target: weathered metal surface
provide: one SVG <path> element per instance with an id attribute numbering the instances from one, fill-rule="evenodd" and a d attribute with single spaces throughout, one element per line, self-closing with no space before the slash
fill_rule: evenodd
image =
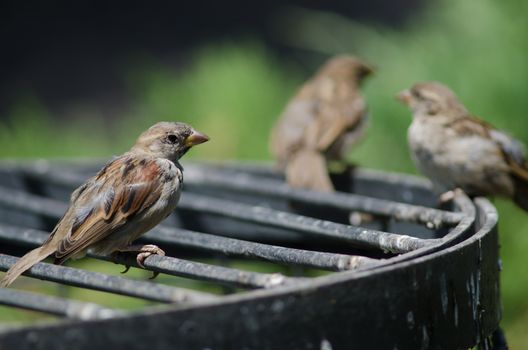
<path id="1" fill-rule="evenodd" d="M 16 290 L 4 288 L 0 288 L 0 304 L 17 307 L 30 310 L 38 311 L 65 317 L 84 320 L 93 319 L 97 319 L 113 317 L 124 314 L 117 310 L 102 307 L 96 304 L 74 301 L 56 297 L 40 295 L 32 293 Z"/>
<path id="2" fill-rule="evenodd" d="M 174 289 L 163 286 L 132 281 L 119 277 L 102 275 L 70 268 L 41 263 L 36 265 L 27 274 L 40 278 L 83 287 L 109 291 L 130 296 L 140 296 L 147 299 L 172 302 L 183 301 L 187 299 L 201 299 L 199 294 L 194 296 L 190 293 L 179 293 Z M 290 278 L 277 273 L 270 274 L 242 271 L 225 267 L 180 259 L 172 257 L 154 255 L 147 258 L 144 262 L 144 267 L 152 271 L 179 276 L 189 277 L 231 285 L 242 288 L 267 288 L 303 280 L 299 278 Z M 35 247 L 44 242 L 47 237 L 46 233 L 33 230 L 22 230 L 0 224 L 0 240 L 7 242 L 16 242 Z M 121 254 L 111 257 L 88 254 L 90 256 L 109 261 L 118 262 L 127 266 L 139 267 L 135 258 L 128 254 Z M 15 262 L 16 258 L 0 254 L 0 269 L 5 270 Z M 18 238 L 13 236 L 18 233 Z"/>
<path id="3" fill-rule="evenodd" d="M 214 172 L 208 171 L 206 167 L 195 166 L 187 168 L 187 178 L 186 185 L 192 189 L 192 186 L 209 188 L 210 187 L 233 191 L 269 196 L 327 207 L 350 211 L 358 211 L 391 217 L 397 220 L 422 223 L 439 227 L 443 225 L 455 225 L 463 218 L 463 214 L 446 211 L 415 205 L 387 200 L 349 193 L 318 193 L 306 190 L 289 187 L 284 181 L 262 178 L 257 179 L 249 174 L 240 172 L 233 174 L 227 174 L 221 171 Z"/>
<path id="4" fill-rule="evenodd" d="M 186 165 L 186 187 L 179 210 L 160 227 L 144 235 L 143 240 L 166 248 L 218 255 L 226 259 L 239 256 L 295 266 L 308 266 L 336 271 L 354 265 L 357 269 L 314 278 L 287 277 L 279 274 L 264 274 L 170 257 L 151 256 L 144 261 L 147 269 L 240 287 L 262 289 L 218 296 L 170 287 L 154 282 L 109 280 L 112 276 L 40 263 L 28 272 L 37 277 L 109 292 L 168 302 L 167 293 L 176 292 L 176 304 L 124 314 L 114 313 L 111 318 L 38 325 L 0 331 L 0 348 L 35 349 L 91 349 L 95 347 L 137 349 L 148 347 L 159 349 L 330 349 L 353 348 L 408 349 L 464 349 L 479 343 L 486 347 L 492 342 L 491 333 L 498 328 L 500 316 L 497 228 L 497 213 L 485 199 L 470 200 L 463 195 L 456 197 L 451 210 L 434 209 L 436 202 L 427 182 L 414 177 L 355 169 L 334 177 L 337 188 L 346 193 L 325 194 L 289 189 L 269 167 L 234 164 L 228 166 L 210 165 Z M 8 252 L 37 245 L 46 237 L 45 232 L 63 212 L 69 192 L 97 167 L 71 165 L 51 166 L 46 161 L 35 164 L 0 166 L 0 239 Z M 38 306 L 39 296 L 27 295 L 28 305 L 22 304 L 26 295 L 10 291 L 4 295 L 4 303 L 29 308 Z M 361 228 L 347 224 L 350 211 L 372 214 L 374 219 Z M 70 300 L 49 301 L 49 313 L 67 316 Z M 0 267 L 5 269 L 15 260 L 12 256 L 0 255 Z M 126 255 L 117 258 L 120 263 L 135 265 L 134 257 Z"/>
<path id="5" fill-rule="evenodd" d="M 328 239 L 337 240 L 361 247 L 374 248 L 389 252 L 402 253 L 424 247 L 429 242 L 403 234 L 395 234 L 386 232 L 371 230 L 365 228 L 340 224 L 324 220 L 278 211 L 261 206 L 249 206 L 236 203 L 236 202 L 213 198 L 192 193 L 187 193 L 181 200 L 180 207 L 207 213 L 220 215 L 240 220 L 302 232 L 308 235 L 323 236 Z"/>
<path id="6" fill-rule="evenodd" d="M 229 256 L 240 256 L 260 259 L 287 265 L 297 265 L 334 271 L 340 271 L 349 270 L 376 264 L 378 260 L 365 257 L 304 250 L 264 244 L 218 236 L 160 225 L 147 233 L 141 238 L 141 242 L 148 242 L 154 244 L 160 244 L 167 247 L 193 248 L 197 250 L 223 254 Z M 31 229 L 25 229 L 0 223 L 0 241 L 7 243 L 25 245 L 29 247 L 33 247 L 43 242 L 48 233 Z"/>
<path id="7" fill-rule="evenodd" d="M 130 280 L 119 276 L 112 276 L 100 273 L 85 271 L 64 266 L 59 266 L 46 263 L 38 263 L 28 270 L 27 275 L 41 279 L 62 283 L 68 285 L 102 291 L 154 301 L 169 303 L 197 303 L 206 300 L 210 300 L 214 297 L 201 293 L 187 291 L 172 287 L 147 282 Z M 0 270 L 5 271 L 16 262 L 16 258 L 5 254 L 0 254 Z"/>
<path id="8" fill-rule="evenodd" d="M 481 200 L 479 215 L 485 220 L 479 231 L 471 238 L 454 246 L 433 254 L 368 272 L 346 272 L 316 279 L 310 285 L 263 291 L 225 297 L 223 301 L 177 310 L 166 310 L 106 320 L 73 323 L 29 328 L 0 334 L 0 345 L 20 349 L 89 349 L 100 346 L 116 348 L 137 349 L 148 347 L 159 349 L 234 349 L 319 349 L 323 348 L 430 349 L 466 349 L 481 341 L 496 329 L 500 319 L 498 253 L 496 214 L 488 202 Z M 54 335 L 60 332 L 63 336 L 59 338 Z"/>

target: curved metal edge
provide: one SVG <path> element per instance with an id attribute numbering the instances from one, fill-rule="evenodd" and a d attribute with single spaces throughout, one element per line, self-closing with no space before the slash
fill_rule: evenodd
<path id="1" fill-rule="evenodd" d="M 289 349 L 320 348 L 324 345 L 339 349 L 350 343 L 360 348 L 386 348 L 395 349 L 418 348 L 468 348 L 480 342 L 497 328 L 501 316 L 499 289 L 497 214 L 491 203 L 483 199 L 477 199 L 478 232 L 466 240 L 446 249 L 371 271 L 338 273 L 318 278 L 309 284 L 227 296 L 220 301 L 193 307 L 179 307 L 160 310 L 148 310 L 126 317 L 100 321 L 76 322 L 31 327 L 0 334 L 0 348 L 35 349 L 91 349 L 98 346 L 111 346 L 116 348 L 139 349 L 149 346 L 158 349 L 230 348 Z"/>
<path id="2" fill-rule="evenodd" d="M 439 251 L 458 242 L 461 242 L 474 232 L 474 226 L 477 220 L 477 210 L 471 200 L 464 193 L 458 193 L 455 198 L 454 201 L 455 206 L 462 212 L 468 215 L 458 223 L 447 235 L 440 239 L 434 240 L 430 240 L 431 244 L 423 247 L 389 259 L 381 261 L 376 264 L 363 268 L 365 270 L 370 270 L 377 269 L 382 266 L 393 265 Z"/>

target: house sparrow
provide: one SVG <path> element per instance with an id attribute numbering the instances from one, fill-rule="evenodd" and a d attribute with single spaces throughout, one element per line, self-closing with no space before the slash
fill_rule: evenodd
<path id="1" fill-rule="evenodd" d="M 431 180 L 436 191 L 445 194 L 440 198 L 444 200 L 452 196 L 454 190 L 458 188 L 473 196 L 497 195 L 513 199 L 517 205 L 528 211 L 528 166 L 522 144 L 504 132 L 493 127 L 489 124 L 472 116 L 449 88 L 437 82 L 425 82 L 416 84 L 411 88 L 400 93 L 397 98 L 412 109 L 413 120 L 408 130 L 408 141 L 413 158 L 419 170 Z"/>
<path id="2" fill-rule="evenodd" d="M 327 161 L 332 160 L 342 161 L 346 152 L 353 144 L 359 140 L 364 131 L 366 124 L 366 108 L 364 100 L 359 91 L 359 87 L 363 79 L 373 72 L 371 68 L 357 58 L 350 56 L 338 56 L 327 61 L 311 80 L 304 84 L 294 97 L 290 100 L 273 130 L 270 139 L 270 149 L 277 161 L 279 169 L 285 172 L 287 181 L 291 186 L 329 192 L 335 190 L 327 172 Z"/>
<path id="3" fill-rule="evenodd" d="M 139 252 L 136 259 L 139 266 L 143 266 L 143 261 L 152 254 L 165 255 L 161 249 L 153 245 L 130 245 L 133 241 L 167 217 L 175 208 L 178 202 L 183 178 L 183 169 L 178 161 L 192 146 L 208 141 L 208 137 L 196 131 L 186 124 L 173 122 L 159 122 L 140 135 L 135 144 L 129 151 L 111 161 L 96 175 L 89 179 L 72 193 L 69 207 L 43 245 L 31 251 L 18 260 L 7 272 L 0 282 L 0 286 L 7 287 L 21 274 L 32 266 L 54 253 L 56 264 L 61 264 L 69 258 L 82 258 L 88 250 L 96 254 L 110 254 L 116 252 Z"/>

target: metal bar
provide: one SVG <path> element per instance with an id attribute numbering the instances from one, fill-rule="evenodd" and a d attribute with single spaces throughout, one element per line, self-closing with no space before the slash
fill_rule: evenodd
<path id="1" fill-rule="evenodd" d="M 365 257 L 304 250 L 271 245 L 218 236 L 188 230 L 171 228 L 164 226 L 158 226 L 143 236 L 142 240 L 148 241 L 154 243 L 169 244 L 198 249 L 204 251 L 217 252 L 228 255 L 242 256 L 262 259 L 278 263 L 300 265 L 334 271 L 339 271 L 355 269 L 366 266 L 372 266 L 376 264 L 378 260 Z"/>
<path id="2" fill-rule="evenodd" d="M 144 262 L 144 266 L 149 270 L 177 276 L 188 277 L 246 288 L 269 288 L 286 284 L 292 284 L 305 279 L 299 278 L 290 278 L 277 273 L 269 274 L 243 271 L 235 269 L 164 256 L 165 257 L 154 255 L 147 258 Z M 41 244 L 49 236 L 45 232 L 29 229 L 21 229 L 6 225 L 0 224 L 0 240 L 17 244 L 36 246 Z M 108 261 L 118 262 L 124 265 L 139 267 L 135 259 L 129 254 L 119 254 L 112 258 L 105 256 L 89 254 L 89 256 Z M 36 275 L 36 277 L 47 277 L 52 280 L 67 284 L 72 281 L 62 279 L 58 269 L 49 272 L 45 271 L 42 275 Z M 148 299 L 148 295 L 155 294 L 154 286 L 161 288 L 165 286 L 141 281 L 146 285 L 137 287 L 139 291 L 146 293 L 142 297 Z M 195 293 L 179 292 L 188 297 L 195 297 Z M 125 286 L 123 292 L 133 293 L 126 290 L 134 286 Z M 0 268 L 7 269 L 9 265 L 0 265 Z M 118 277 L 101 275 L 107 278 L 120 278 Z M 57 266 L 48 264 L 50 269 Z M 85 271 L 71 269 L 80 273 Z M 123 278 L 124 281 L 133 282 Z M 102 282 L 95 279 L 94 282 Z M 198 293 L 199 298 L 204 299 Z M 76 275 L 70 278 L 77 278 Z"/>
<path id="3" fill-rule="evenodd" d="M 292 188 L 283 181 L 251 175 L 247 173 L 219 166 L 193 164 L 186 167 L 185 184 L 192 186 L 208 186 L 237 191 L 297 201 L 314 205 L 319 205 L 349 211 L 361 211 L 394 218 L 395 220 L 413 222 L 424 224 L 431 228 L 437 228 L 456 225 L 465 217 L 465 213 L 458 213 L 410 204 L 381 199 L 350 193 L 335 192 L 330 194 Z M 49 167 L 20 167 L 19 171 L 25 175 L 59 185 L 76 187 L 86 180 L 85 176 L 69 172 L 60 172 Z"/>
<path id="4" fill-rule="evenodd" d="M 193 165 L 186 168 L 186 185 L 207 186 L 247 193 L 269 196 L 306 203 L 313 205 L 327 206 L 333 208 L 350 211 L 361 211 L 391 217 L 396 220 L 420 223 L 436 228 L 456 225 L 465 215 L 461 213 L 457 213 L 421 206 L 374 198 L 356 194 L 339 192 L 329 193 L 323 193 L 300 189 L 292 188 L 282 181 L 257 177 L 241 172 L 232 172 L 212 171 L 206 166 Z"/>
<path id="5" fill-rule="evenodd" d="M 113 276 L 64 266 L 60 266 L 46 263 L 38 263 L 26 272 L 25 275 L 68 285 L 133 297 L 159 302 L 170 303 L 197 303 L 216 299 L 215 296 L 203 293 L 188 291 L 173 287 L 147 282 L 130 280 L 119 276 Z M 0 254 L 0 270 L 5 271 L 17 261 L 17 258 L 9 255 Z"/>
<path id="6" fill-rule="evenodd" d="M 249 256 L 282 263 L 300 264 L 309 267 L 328 269 L 336 271 L 354 269 L 375 263 L 377 261 L 366 257 L 299 250 L 244 241 L 184 230 L 176 229 L 170 235 L 165 231 L 159 231 L 155 229 L 146 235 L 154 242 L 159 242 L 191 246 L 196 248 L 228 254 Z M 65 211 L 67 206 L 61 202 L 31 195 L 26 193 L 0 187 L 0 202 L 21 210 L 33 212 L 55 218 L 61 216 Z M 76 186 L 79 182 L 79 176 L 68 172 L 54 172 L 50 178 L 57 180 L 59 185 Z M 26 168 L 22 168 L 25 175 L 43 174 L 43 170 L 29 172 Z M 25 206 L 24 202 L 31 202 L 32 206 Z M 48 175 L 52 170 L 44 170 Z"/>
<path id="7" fill-rule="evenodd" d="M 99 167 L 94 167 L 93 171 L 86 169 L 80 172 L 69 169 L 67 170 L 61 169 L 59 170 L 55 167 L 47 162 L 42 164 L 28 165 L 21 165 L 10 167 L 9 170 L 14 173 L 34 179 L 44 181 L 49 184 L 71 187 L 77 187 L 84 182 L 91 176 L 95 175 L 97 171 L 103 166 L 102 162 Z"/>
<path id="8" fill-rule="evenodd" d="M 179 208 L 194 210 L 235 218 L 240 220 L 258 223 L 300 231 L 309 234 L 344 241 L 359 246 L 374 248 L 395 253 L 403 253 L 414 250 L 435 242 L 435 240 L 424 240 L 413 237 L 340 224 L 332 222 L 274 210 L 263 207 L 247 205 L 192 193 L 184 193 L 179 204 Z M 52 200 L 18 191 L 0 187 L 0 203 L 17 209 L 54 217 L 60 217 L 67 207 L 59 201 Z M 33 206 L 25 206 L 24 202 L 32 202 Z"/>
<path id="9" fill-rule="evenodd" d="M 84 320 L 105 319 L 125 314 L 120 311 L 103 307 L 94 303 L 87 303 L 50 296 L 41 295 L 24 291 L 4 288 L 0 288 L 0 304 L 20 308 L 42 312 L 55 315 Z"/>
<path id="10" fill-rule="evenodd" d="M 201 240 L 203 250 L 213 250 L 213 247 L 218 247 L 217 251 L 256 257 L 278 262 L 300 264 L 317 268 L 324 268 L 334 270 L 354 269 L 374 262 L 374 260 L 365 257 L 313 252 L 271 246 L 232 239 L 216 237 L 212 235 L 202 234 L 202 236 L 195 232 L 185 231 L 181 235 L 178 229 L 171 241 L 167 242 L 169 236 L 165 234 L 159 237 L 155 234 L 149 233 L 153 240 L 163 240 L 168 243 L 178 244 L 177 240 L 198 247 L 193 241 Z M 23 211 L 27 211 L 53 218 L 59 218 L 67 210 L 67 205 L 59 201 L 46 198 L 11 189 L 0 187 L 0 204 Z M 225 243 L 219 243 L 222 239 Z M 25 203 L 32 203 L 26 206 Z"/>
<path id="11" fill-rule="evenodd" d="M 247 205 L 192 193 L 185 193 L 179 204 L 179 208 L 194 210 L 228 217 L 244 221 L 262 224 L 294 230 L 308 234 L 347 242 L 357 246 L 374 248 L 395 253 L 403 253 L 417 249 L 436 242 L 436 240 L 424 240 L 409 236 L 378 231 L 359 227 L 349 226 L 328 221 L 315 219 L 308 217 L 279 211 L 264 207 Z"/>
<path id="12" fill-rule="evenodd" d="M 338 271 L 357 268 L 376 261 L 365 257 L 306 251 L 266 245 L 221 237 L 183 230 L 175 229 L 170 238 L 166 231 L 154 231 L 148 234 L 154 241 L 161 241 L 165 243 L 190 245 L 204 250 L 219 251 L 236 255 L 242 255 L 255 257 L 277 262 L 299 264 L 312 267 L 329 269 Z M 0 203 L 21 210 L 43 215 L 54 218 L 59 218 L 65 211 L 67 206 L 62 202 L 33 195 L 23 192 L 0 187 Z M 24 203 L 32 203 L 32 206 L 25 206 Z"/>
<path id="13" fill-rule="evenodd" d="M 61 323 L 0 332 L 0 347 L 8 349 L 34 349 L 37 343 L 42 349 L 55 347 L 87 349 L 96 347 L 173 349 L 175 343 L 180 348 L 323 348 L 411 349 L 426 348 L 450 349 L 469 348 L 497 328 L 501 317 L 498 262 L 497 221 L 486 222 L 488 217 L 484 207 L 481 213 L 484 224 L 473 236 L 456 245 L 426 256 L 369 271 L 333 274 L 314 279 L 312 283 L 291 288 L 285 288 L 228 296 L 223 303 L 185 308 L 138 312 L 126 318 L 88 323 Z M 60 334 L 75 334 L 75 337 L 56 337 Z M 386 331 L 380 336 L 380 327 Z"/>
<path id="14" fill-rule="evenodd" d="M 275 273 L 269 274 L 265 273 L 249 272 L 231 268 L 202 263 L 166 256 L 152 255 L 147 258 L 144 262 L 144 266 L 149 270 L 172 275 L 187 277 L 214 282 L 247 289 L 271 288 L 286 285 L 292 285 L 304 282 L 309 278 L 297 278 L 287 277 L 279 273 Z M 133 257 L 125 258 L 118 256 L 118 262 L 129 266 L 137 266 Z M 96 257 L 110 261 L 110 258 L 101 256 Z"/>
<path id="15" fill-rule="evenodd" d="M 235 218 L 240 220 L 258 223 L 300 231 L 305 233 L 343 241 L 359 246 L 375 248 L 394 253 L 403 253 L 414 250 L 436 241 L 434 240 L 424 240 L 413 237 L 339 224 L 331 222 L 274 210 L 263 207 L 246 205 L 202 195 L 191 193 L 185 193 L 179 204 L 180 208 L 200 211 Z M 0 204 L 21 210 L 56 218 L 62 216 L 67 206 L 59 201 L 49 199 L 6 188 L 0 186 Z M 32 202 L 32 206 L 24 206 L 25 202 Z"/>
<path id="16" fill-rule="evenodd" d="M 28 212 L 52 218 L 61 217 L 67 209 L 67 205 L 60 201 L 30 194 L 20 190 L 16 190 L 0 186 L 0 205 L 13 209 L 19 210 L 24 212 Z"/>

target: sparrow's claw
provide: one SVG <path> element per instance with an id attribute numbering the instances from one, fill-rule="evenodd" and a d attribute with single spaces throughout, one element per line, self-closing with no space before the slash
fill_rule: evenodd
<path id="1" fill-rule="evenodd" d="M 120 262 L 118 258 L 119 255 L 121 251 L 115 251 L 110 254 L 111 261 L 112 260 L 115 264 L 119 264 Z M 129 271 L 130 267 L 129 265 L 125 265 L 125 269 L 119 273 L 123 274 L 127 273 Z"/>
<path id="2" fill-rule="evenodd" d="M 354 226 L 360 226 L 374 221 L 376 219 L 375 218 L 372 214 L 360 212 L 358 211 L 351 211 L 349 215 L 349 223 Z"/>
<path id="3" fill-rule="evenodd" d="M 464 193 L 462 189 L 458 188 L 454 188 L 456 189 L 452 190 L 442 193 L 439 197 L 439 204 L 442 205 L 447 203 L 453 200 L 456 196 L 461 194 Z"/>
<path id="4" fill-rule="evenodd" d="M 135 251 L 139 252 L 139 253 L 136 258 L 137 263 L 140 267 L 145 268 L 144 264 L 144 260 L 148 257 L 152 255 L 154 255 L 165 256 L 165 252 L 157 246 L 148 244 L 150 245 L 145 245 L 138 247 L 139 249 Z"/>
<path id="5" fill-rule="evenodd" d="M 147 244 L 149 245 L 136 245 L 130 246 L 120 250 L 122 252 L 138 252 L 136 257 L 136 261 L 139 267 L 145 269 L 144 262 L 147 257 L 154 255 L 165 256 L 165 252 L 161 249 L 155 245 Z M 160 272 L 153 272 L 153 276 L 149 279 L 155 278 Z M 127 266 L 125 271 L 121 272 L 124 273 L 131 267 Z"/>

